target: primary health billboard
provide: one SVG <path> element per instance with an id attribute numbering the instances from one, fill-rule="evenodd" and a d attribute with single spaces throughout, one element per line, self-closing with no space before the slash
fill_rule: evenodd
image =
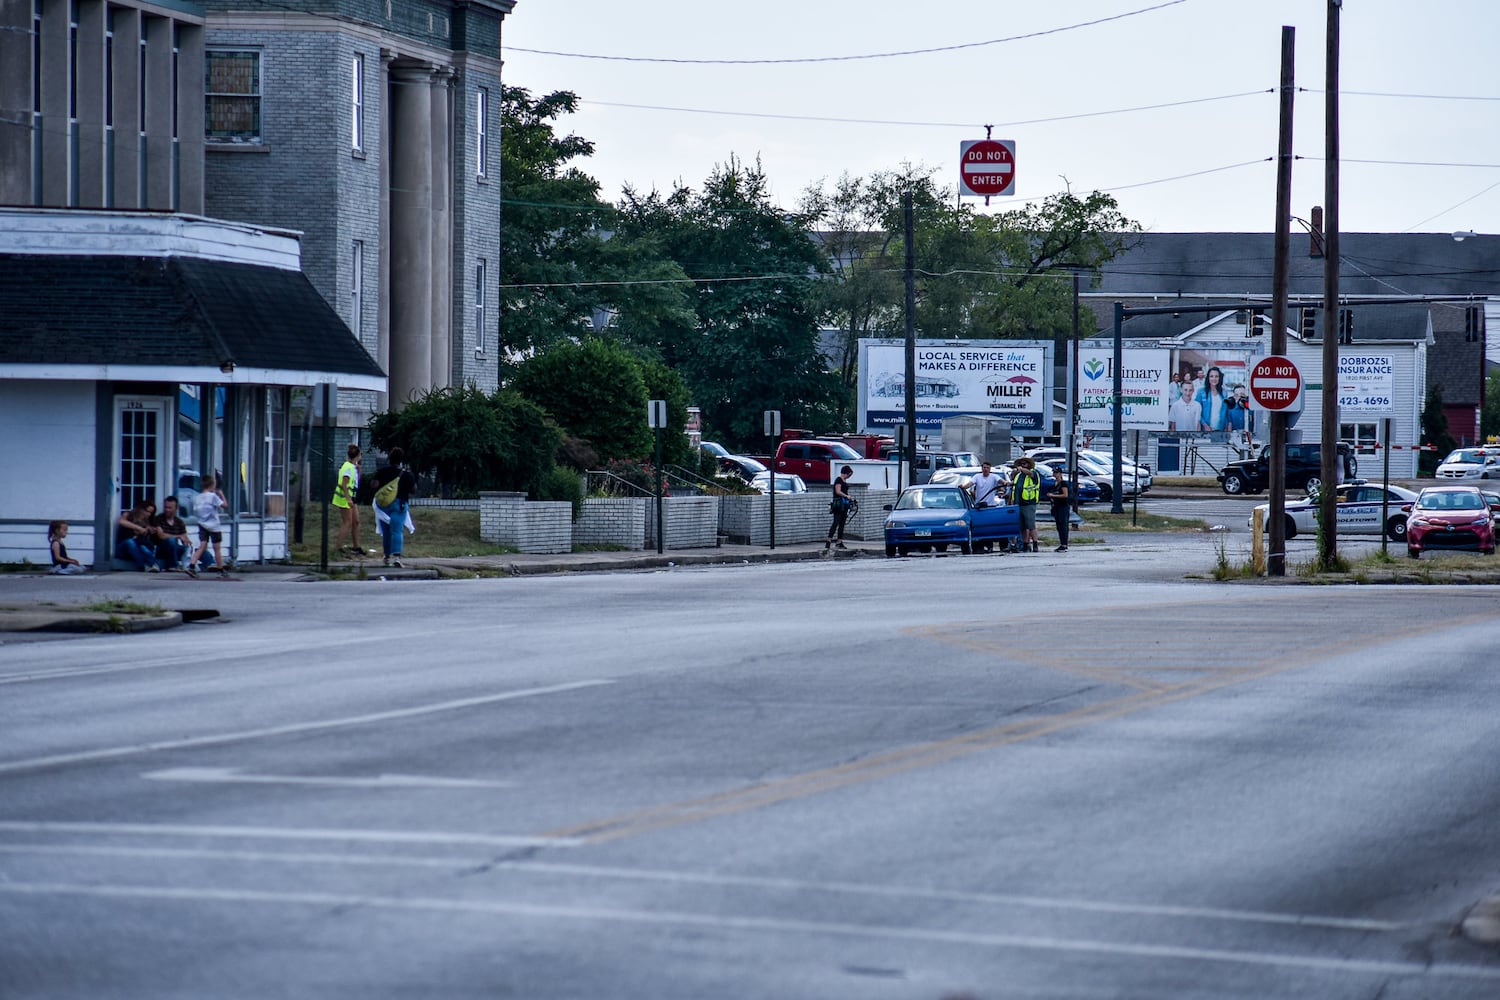
<path id="1" fill-rule="evenodd" d="M 943 419 L 961 414 L 1008 418 L 1014 431 L 1047 431 L 1050 394 L 1045 375 L 1050 371 L 1051 344 L 1029 341 L 917 341 L 916 346 L 915 406 L 918 429 L 927 432 L 939 430 Z M 859 417 L 862 431 L 885 431 L 905 421 L 905 346 L 902 341 L 860 340 Z"/>

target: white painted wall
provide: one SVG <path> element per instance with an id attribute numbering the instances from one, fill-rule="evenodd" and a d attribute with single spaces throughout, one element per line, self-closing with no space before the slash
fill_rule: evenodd
<path id="1" fill-rule="evenodd" d="M 105 488 L 97 481 L 94 385 L 86 382 L 42 382 L 8 381 L 0 384 L 0 466 L 6 473 L 0 476 L 0 562 L 30 561 L 51 564 L 46 535 L 48 521 L 57 519 L 70 520 L 69 553 L 87 563 L 92 561 L 95 503 Z"/>

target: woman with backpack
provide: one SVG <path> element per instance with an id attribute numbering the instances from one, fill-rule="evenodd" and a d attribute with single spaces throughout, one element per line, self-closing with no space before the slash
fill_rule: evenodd
<path id="1" fill-rule="evenodd" d="M 409 501 L 416 487 L 415 475 L 404 464 L 404 450 L 398 446 L 390 450 L 387 464 L 376 471 L 374 478 L 374 506 L 377 525 L 381 535 L 385 566 L 403 567 L 401 559 L 405 532 L 412 529 L 409 517 Z"/>

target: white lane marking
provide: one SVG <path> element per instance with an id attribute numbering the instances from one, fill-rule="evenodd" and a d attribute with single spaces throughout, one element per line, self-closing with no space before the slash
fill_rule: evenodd
<path id="1" fill-rule="evenodd" d="M 285 775 L 246 774 L 235 768 L 181 767 L 142 773 L 140 777 L 150 780 L 202 783 L 240 783 L 362 788 L 455 788 L 459 789 L 516 787 L 514 782 L 506 781 L 451 778 L 419 775 L 383 774 L 373 777 L 328 777 Z"/>
<path id="2" fill-rule="evenodd" d="M 932 900 L 993 906 L 1014 906 L 1077 912 L 1267 924 L 1368 933 L 1389 933 L 1408 929 L 1412 924 L 1356 918 L 1202 907 L 1120 903 L 995 893 L 984 893 L 851 883 L 624 868 L 566 863 L 400 855 L 366 855 L 197 849 L 35 844 L 0 844 L 0 853 L 215 859 L 253 863 L 455 868 L 487 866 L 499 871 L 665 882 L 675 884 L 726 886 L 784 891 L 836 893 L 908 900 Z"/>
<path id="3" fill-rule="evenodd" d="M 93 834 L 98 835 L 144 835 L 249 839 L 320 840 L 355 842 L 426 844 L 463 844 L 506 847 L 523 846 L 575 846 L 581 842 L 573 838 L 499 835 L 419 831 L 231 826 L 0 820 L 0 832 Z"/>
<path id="4" fill-rule="evenodd" d="M 0 775 L 61 765 L 108 760 L 156 752 L 214 746 L 243 741 L 371 724 L 464 709 L 518 699 L 612 684 L 612 680 L 594 679 L 520 690 L 353 716 L 237 731 L 215 735 L 154 742 L 24 759 L 0 763 Z"/>
<path id="5" fill-rule="evenodd" d="M 962 945 L 1135 958 L 1303 969 L 1324 972 L 1500 981 L 1500 967 L 1324 957 L 1257 951 L 1246 951 L 962 931 L 679 912 L 526 904 L 505 902 L 350 894 L 149 887 L 138 885 L 89 885 L 51 882 L 0 882 L 0 893 L 39 896 L 63 896 L 204 903 L 261 904 L 477 914 L 667 926 L 791 934 L 817 934 L 856 938 Z"/>

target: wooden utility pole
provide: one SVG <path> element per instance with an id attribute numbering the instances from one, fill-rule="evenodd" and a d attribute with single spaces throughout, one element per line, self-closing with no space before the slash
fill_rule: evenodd
<path id="1" fill-rule="evenodd" d="M 1342 0 L 1327 0 L 1325 163 L 1325 238 L 1323 338 L 1321 389 L 1321 476 L 1324 486 L 1320 501 L 1319 565 L 1325 571 L 1332 571 L 1337 560 L 1335 487 L 1342 476 L 1337 451 L 1339 427 L 1338 385 L 1339 239 L 1339 19 Z"/>
<path id="2" fill-rule="evenodd" d="M 1290 242 L 1294 75 L 1295 27 L 1283 25 L 1281 42 L 1280 122 L 1278 150 L 1270 354 L 1284 356 L 1287 348 L 1287 302 Z M 1269 467 L 1270 490 L 1267 532 L 1267 576 L 1285 576 L 1285 489 L 1286 415 L 1278 411 L 1269 411 Z"/>
<path id="3" fill-rule="evenodd" d="M 906 460 L 911 478 L 905 485 L 911 485 L 916 473 L 916 433 L 915 290 L 914 218 L 912 192 L 908 188 L 902 195 L 904 238 L 905 379 L 904 394 L 906 437 Z"/>

